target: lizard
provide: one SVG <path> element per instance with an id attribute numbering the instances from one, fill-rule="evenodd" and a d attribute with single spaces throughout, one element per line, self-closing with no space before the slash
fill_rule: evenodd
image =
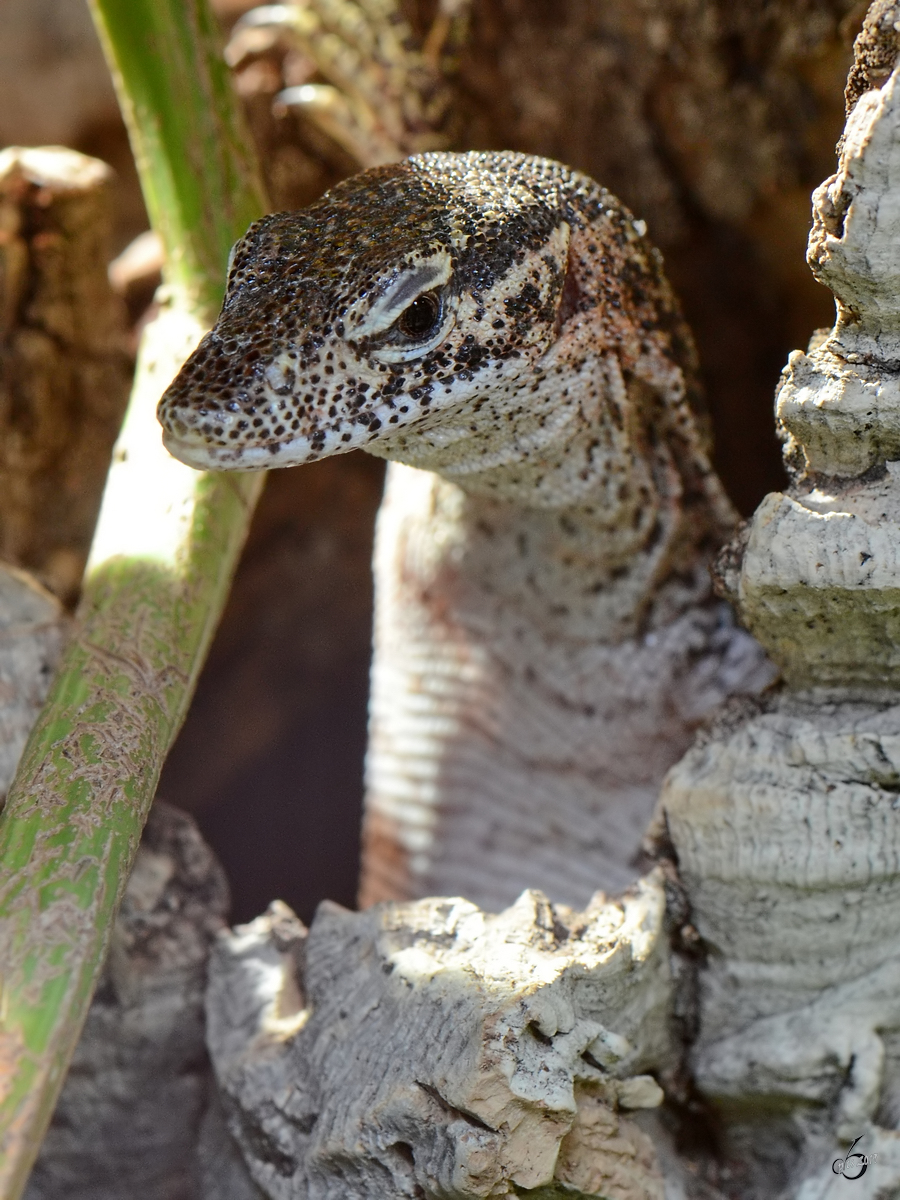
<path id="1" fill-rule="evenodd" d="M 513 152 L 431 152 L 369 170 L 342 182 L 306 209 L 264 217 L 233 249 L 222 313 L 161 398 L 158 413 L 170 453 L 197 469 L 248 470 L 291 466 L 359 448 L 390 460 L 375 549 L 376 598 L 361 902 L 457 893 L 496 911 L 529 885 L 564 903 L 583 905 L 594 890 L 624 888 L 640 873 L 642 836 L 665 773 L 689 746 L 698 724 L 730 694 L 757 692 L 774 677 L 765 655 L 712 592 L 707 563 L 737 519 L 711 464 L 692 339 L 643 223 L 594 180 L 554 161 Z"/>

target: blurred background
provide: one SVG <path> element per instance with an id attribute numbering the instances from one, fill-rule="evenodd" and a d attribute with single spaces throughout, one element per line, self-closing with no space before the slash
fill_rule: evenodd
<path id="1" fill-rule="evenodd" d="M 716 461 L 729 493 L 744 515 L 783 480 L 772 415 L 773 391 L 787 354 L 832 320 L 831 295 L 815 283 L 804 262 L 812 189 L 835 170 L 834 146 L 843 124 L 843 87 L 866 4 L 840 0 L 481 0 L 438 7 L 437 0 L 410 0 L 395 9 L 407 46 L 428 53 L 434 31 L 449 11 L 462 31 L 441 64 L 441 139 L 454 148 L 511 148 L 555 157 L 596 177 L 646 220 L 695 332 L 716 442 Z M 163 773 L 159 795 L 193 813 L 226 867 L 233 891 L 233 920 L 247 920 L 280 896 L 306 921 L 323 896 L 353 906 L 356 891 L 372 599 L 369 563 L 374 522 L 382 485 L 382 463 L 357 453 L 270 475 L 241 561 L 229 603 L 186 722 Z M 104 249 L 116 298 L 117 358 L 126 377 L 159 280 L 159 260 L 147 224 L 124 127 L 84 0 L 0 0 L 0 145 L 64 145 L 107 162 L 116 173 L 108 189 Z M 283 89 L 321 81 L 321 64 L 287 37 L 269 34 L 231 44 L 235 86 L 245 103 L 275 208 L 301 207 L 360 165 L 351 152 L 301 111 L 273 103 Z M 0 451 L 0 556 L 32 570 L 71 607 L 78 600 L 76 569 L 11 532 L 18 475 L 9 456 Z M 22 445 L 38 422 L 34 410 L 16 400 L 11 323 L 0 324 L 0 424 L 5 446 Z M 225 46 L 234 24 L 251 5 L 238 0 L 214 0 Z M 106 442 L 76 482 L 86 493 L 101 486 Z M 0 314 L 12 277 L 0 218 Z M 57 439 L 57 461 L 72 461 L 71 445 Z"/>

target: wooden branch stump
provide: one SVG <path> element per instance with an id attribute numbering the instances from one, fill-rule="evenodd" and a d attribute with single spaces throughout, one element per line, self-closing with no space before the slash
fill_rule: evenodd
<path id="1" fill-rule="evenodd" d="M 0 557 L 31 571 L 68 605 L 77 598 L 111 456 L 128 397 L 133 367 L 125 350 L 124 309 L 107 279 L 111 170 L 100 161 L 60 147 L 29 149 L 12 147 L 0 152 Z"/>

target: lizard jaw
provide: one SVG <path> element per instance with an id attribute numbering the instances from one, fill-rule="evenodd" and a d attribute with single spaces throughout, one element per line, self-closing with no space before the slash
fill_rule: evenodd
<path id="1" fill-rule="evenodd" d="M 164 429 L 162 440 L 165 448 L 171 456 L 186 465 L 200 471 L 213 470 L 235 470 L 260 469 L 255 465 L 248 464 L 246 455 L 224 448 L 220 450 L 189 439 L 182 439 Z"/>
<path id="2" fill-rule="evenodd" d="M 303 436 L 257 445 L 216 446 L 195 438 L 179 436 L 165 427 L 162 439 L 166 449 L 174 458 L 188 466 L 201 471 L 231 471 L 246 472 L 294 466 L 355 449 L 364 444 L 364 438 L 355 438 L 348 443 L 341 443 L 335 437 L 333 445 L 328 443 L 313 445 L 308 437 Z"/>

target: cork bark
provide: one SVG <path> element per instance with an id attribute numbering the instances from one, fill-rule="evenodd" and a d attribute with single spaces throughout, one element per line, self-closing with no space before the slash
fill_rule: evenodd
<path id="1" fill-rule="evenodd" d="M 651 1073 L 677 1098 L 677 1036 L 662 1020 L 636 1021 L 631 1002 L 584 953 L 592 924 L 534 898 L 495 919 L 469 906 L 422 902 L 353 915 L 325 908 L 309 936 L 281 911 L 221 939 L 210 998 L 211 1046 L 222 1086 L 224 1116 L 213 1114 L 204 1124 L 207 1168 L 219 1155 L 223 1176 L 207 1171 L 208 1197 L 255 1194 L 235 1165 L 236 1144 L 267 1195 L 388 1195 L 440 1195 L 461 1184 L 440 1170 L 467 1171 L 464 1194 L 485 1195 L 465 1143 L 497 1136 L 467 1086 L 466 1066 L 445 1050 L 457 1013 L 479 1049 L 478 1031 L 500 1014 L 512 1030 L 500 1076 L 515 1081 L 523 1045 L 532 1054 L 518 1083 L 535 1089 L 526 1101 L 514 1094 L 528 1138 L 487 1155 L 501 1172 L 490 1185 L 535 1188 L 531 1163 L 556 1138 L 556 1160 L 534 1194 L 656 1196 L 666 1175 L 669 1196 L 810 1199 L 843 1195 L 890 1197 L 900 1186 L 900 968 L 896 960 L 897 794 L 900 783 L 900 718 L 895 700 L 896 508 L 894 386 L 897 362 L 894 186 L 898 135 L 892 5 L 876 9 L 848 94 L 852 108 L 839 171 L 817 194 L 811 253 L 817 274 L 839 295 L 839 318 L 832 333 L 791 358 L 777 401 L 794 475 L 791 488 L 768 497 L 722 570 L 744 618 L 782 666 L 788 686 L 762 703 L 733 705 L 672 773 L 663 796 L 660 825 L 676 855 L 706 961 L 699 974 L 699 1034 L 688 1059 L 700 1097 L 721 1133 L 717 1153 L 673 1152 L 664 1129 L 629 1117 L 627 1083 Z M 671 977 L 681 959 L 664 948 L 665 916 L 657 899 L 641 932 L 653 949 L 634 979 L 639 1016 L 648 996 L 675 1014 L 686 1001 Z M 872 1163 L 851 1189 L 833 1168 L 859 1134 Z M 585 1054 L 620 1045 L 627 1035 L 636 1055 L 623 1071 L 611 1057 L 585 1087 Z M 551 1104 L 537 1085 L 556 1068 L 565 1103 Z M 314 1115 L 328 1109 L 338 1136 L 333 1159 Z M 637 962 L 635 929 L 621 920 L 617 948 Z M 558 1022 L 559 995 L 568 988 L 577 1001 L 572 1026 Z M 629 1170 L 613 1180 L 605 1165 L 610 1140 Z M 633 897 L 591 909 L 592 919 L 636 905 Z M 437 1082 L 426 1071 L 444 1052 L 451 1066 Z M 588 1020 L 607 1030 L 579 1050 Z M 361 1077 L 382 1104 L 359 1105 Z M 657 1098 L 650 1084 L 641 1082 L 629 1099 Z M 436 1128 L 450 1148 L 444 1159 L 433 1153 Z M 549 994 L 554 1026 L 540 1008 Z"/>
<path id="2" fill-rule="evenodd" d="M 878 4 L 870 16 L 848 95 L 850 111 L 837 172 L 815 192 L 809 265 L 838 298 L 837 323 L 788 362 L 776 400 L 792 486 L 767 498 L 721 562 L 722 586 L 783 671 L 784 685 L 761 700 L 733 702 L 668 777 L 660 803 L 656 845 L 676 859 L 691 919 L 642 984 L 663 988 L 691 939 L 698 954 L 695 999 L 681 1009 L 697 1019 L 686 1062 L 693 1078 L 695 1133 L 705 1126 L 711 1141 L 672 1147 L 658 1127 L 651 1132 L 656 1155 L 638 1184 L 648 1196 L 664 1175 L 669 1196 L 801 1200 L 850 1194 L 879 1200 L 900 1190 L 900 971 L 897 912 L 900 721 L 896 697 L 897 489 L 894 391 L 900 354 L 896 182 L 900 168 L 900 70 L 890 70 L 898 15 L 894 5 Z M 506 1173 L 483 1188 L 473 1175 L 438 1177 L 415 1102 L 399 1081 L 424 1082 L 470 1121 L 455 1136 L 449 1161 L 456 1170 L 467 1147 L 487 1131 L 470 1132 L 481 1096 L 465 1088 L 465 1055 L 450 1056 L 456 1070 L 428 1076 L 461 1010 L 447 988 L 493 993 L 476 971 L 476 938 L 468 940 L 458 978 L 448 968 L 460 941 L 459 901 L 379 906 L 356 917 L 325 909 L 304 944 L 278 945 L 265 918 L 225 942 L 210 997 L 213 1055 L 245 1158 L 268 1196 L 348 1194 L 347 1170 L 362 1195 L 516 1194 L 523 1185 L 542 1197 L 558 1194 L 562 1148 L 542 1177 L 520 1177 L 495 1150 Z M 650 1034 L 633 1033 L 672 1102 L 679 1091 Z M 574 954 L 571 917 L 538 918 L 539 904 L 524 898 L 531 930 L 551 927 Z M 603 1027 L 616 1031 L 630 1006 L 611 988 Z M 578 1177 L 576 1195 L 611 1195 L 620 1184 Z M 537 1024 L 545 1050 L 576 1026 Z M 541 973 L 520 963 L 511 974 L 513 989 Z M 504 937 L 504 947 L 534 943 L 519 931 Z M 448 1113 L 445 1106 L 424 1123 L 430 1134 Z M 505 950 L 496 949 L 490 967 L 502 973 Z M 325 1106 L 341 1115 L 318 1127 Z M 348 1073 L 322 1092 L 331 1071 Z M 280 1073 L 291 1059 L 290 1094 Z M 440 1017 L 426 1017 L 435 992 Z M 383 1020 L 398 1042 L 377 1034 Z M 664 1003 L 679 1011 L 675 987 Z M 533 1128 L 528 1147 L 542 1144 Z"/>
<path id="3" fill-rule="evenodd" d="M 219 940 L 212 960 L 208 998 L 208 1041 L 229 1128 L 262 1194 L 280 1200 L 371 1200 L 375 1197 L 469 1197 L 601 1195 L 613 1200 L 664 1200 L 664 1181 L 650 1133 L 663 1092 L 654 1076 L 669 1082 L 678 1074 L 681 1044 L 671 1011 L 676 982 L 670 965 L 663 875 L 657 872 L 617 903 L 598 895 L 584 913 L 551 905 L 540 892 L 525 892 L 514 906 L 495 917 L 458 898 L 383 905 L 358 914 L 322 904 L 308 933 L 283 904 Z"/>
<path id="4" fill-rule="evenodd" d="M 834 1168 L 855 1138 L 872 1160 L 854 1193 L 867 1197 L 895 1195 L 900 1187 L 900 1007 L 900 960 L 896 919 L 900 851 L 897 795 L 900 776 L 900 709 L 897 702 L 898 503 L 896 385 L 900 340 L 897 174 L 900 169 L 900 73 L 896 70 L 898 6 L 882 3 L 872 6 L 848 90 L 849 113 L 838 168 L 814 193 L 808 264 L 838 300 L 836 325 L 790 356 L 776 402 L 793 481 L 789 490 L 767 496 L 723 564 L 723 580 L 745 621 L 781 666 L 785 685 L 761 704 L 733 708 L 670 774 L 659 805 L 708 957 L 700 978 L 700 1034 L 691 1056 L 696 1084 L 721 1121 L 723 1150 L 742 1166 L 748 1195 L 831 1196 L 844 1182 Z M 846 1158 L 847 1179 L 865 1164 Z"/>

